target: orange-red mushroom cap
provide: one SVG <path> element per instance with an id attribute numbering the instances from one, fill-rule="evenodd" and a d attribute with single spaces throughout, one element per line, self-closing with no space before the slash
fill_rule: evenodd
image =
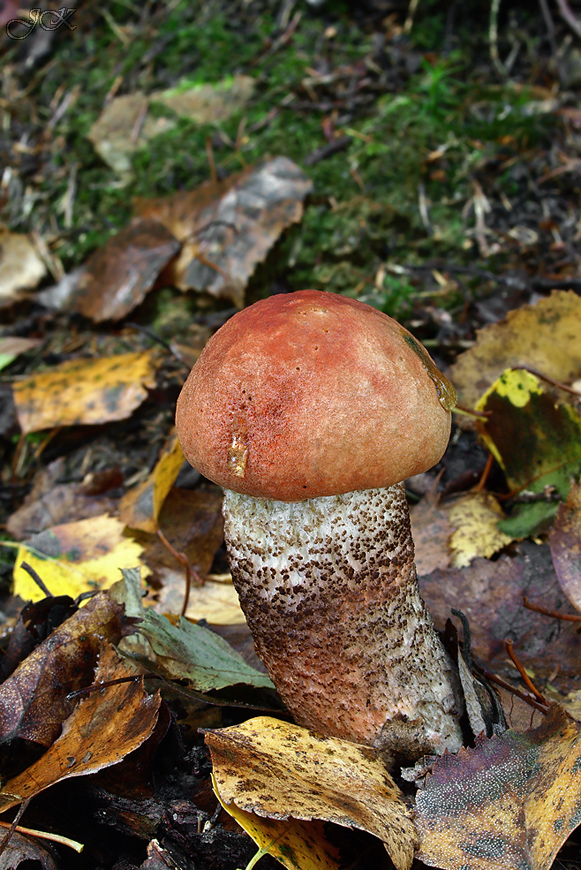
<path id="1" fill-rule="evenodd" d="M 256 497 L 293 501 L 391 485 L 430 468 L 441 458 L 449 439 L 451 407 L 455 404 L 455 391 L 439 371 L 421 344 L 392 318 L 361 302 L 327 292 L 307 290 L 265 299 L 235 314 L 208 342 L 186 381 L 178 401 L 176 420 L 178 435 L 186 459 L 206 477 L 225 488 Z"/>

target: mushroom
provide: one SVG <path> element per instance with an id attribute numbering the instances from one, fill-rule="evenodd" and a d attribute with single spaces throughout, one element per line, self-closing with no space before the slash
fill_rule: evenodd
<path id="1" fill-rule="evenodd" d="M 224 488 L 225 539 L 234 583 L 260 658 L 296 722 L 322 734 L 390 750 L 403 745 L 408 756 L 459 750 L 462 742 L 459 720 L 461 705 L 455 668 L 435 631 L 418 589 L 404 480 L 435 465 L 446 448 L 455 393 L 422 346 L 407 330 L 383 313 L 356 300 L 326 292 L 307 290 L 265 299 L 235 314 L 207 343 L 184 386 L 177 404 L 176 428 L 185 457 L 201 473 Z"/>

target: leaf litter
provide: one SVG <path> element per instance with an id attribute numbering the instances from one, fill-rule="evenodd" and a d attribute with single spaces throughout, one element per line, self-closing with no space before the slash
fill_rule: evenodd
<path id="1" fill-rule="evenodd" d="M 4 810 L 31 796 L 58 828 L 43 794 L 67 786 L 105 802 L 118 829 L 124 826 L 145 845 L 134 866 L 204 866 L 216 863 L 210 818 L 215 809 L 197 729 L 202 726 L 215 756 L 214 782 L 221 801 L 262 849 L 287 867 L 342 867 L 336 832 L 323 819 L 368 831 L 388 845 L 396 867 L 409 867 L 413 857 L 441 868 L 549 867 L 579 821 L 578 744 L 580 645 L 577 624 L 546 615 L 579 609 L 579 346 L 579 281 L 565 254 L 570 206 L 551 189 L 552 218 L 527 220 L 510 190 L 525 153 L 506 132 L 497 157 L 506 175 L 497 200 L 498 174 L 476 137 L 465 155 L 474 192 L 464 203 L 462 241 L 486 258 L 507 257 L 498 274 L 480 269 L 477 286 L 450 262 L 425 263 L 424 232 L 438 245 L 443 237 L 434 186 L 453 176 L 459 140 L 429 149 L 414 196 L 414 218 L 390 203 L 388 222 L 371 206 L 366 218 L 328 228 L 310 271 L 332 288 L 377 221 L 377 238 L 399 251 L 395 228 L 409 220 L 403 236 L 423 266 L 361 254 L 359 286 L 349 278 L 341 289 L 381 307 L 391 305 L 407 279 L 414 296 L 414 323 L 448 362 L 464 408 L 488 415 L 456 422 L 477 435 L 494 461 L 474 490 L 452 442 L 445 476 L 413 511 L 421 586 L 439 628 L 444 629 L 452 608 L 463 615 L 463 685 L 495 678 L 510 729 L 489 738 L 475 733 L 458 755 L 429 761 L 407 781 L 368 749 L 333 744 L 281 720 L 255 719 L 233 725 L 228 703 L 217 713 L 206 705 L 212 694 L 269 682 L 248 649 L 248 634 L 225 566 L 217 490 L 185 470 L 171 427 L 177 385 L 203 345 L 174 327 L 181 317 L 206 336 L 258 290 L 253 281 L 275 244 L 287 269 L 307 258 L 305 240 L 287 231 L 317 208 L 321 221 L 345 213 L 346 201 L 302 172 L 339 155 L 361 201 L 366 197 L 365 137 L 343 112 L 357 111 L 378 85 L 393 91 L 405 65 L 421 62 L 410 46 L 395 48 L 404 27 L 394 12 L 381 35 L 387 53 L 329 71 L 314 69 L 259 124 L 303 112 L 322 112 L 320 130 L 327 144 L 300 160 L 262 155 L 248 166 L 242 156 L 255 131 L 245 118 L 239 124 L 232 153 L 243 171 L 216 172 L 214 158 L 230 139 L 218 125 L 206 138 L 211 180 L 198 188 L 182 183 L 150 200 L 135 199 L 132 222 L 106 227 L 110 239 L 74 269 L 62 270 L 58 236 L 3 232 L 0 295 L 11 320 L 10 332 L 0 334 L 0 364 L 13 405 L 0 419 L 8 463 L 2 471 L 3 494 L 11 492 L 6 527 L 18 554 L 13 574 L 16 592 L 37 602 L 15 609 L 4 640 L 5 666 L 0 691 Z M 161 100 L 183 119 L 208 105 L 208 90 L 180 75 L 179 87 L 116 95 L 120 79 L 103 101 L 114 125 L 92 128 L 94 140 L 128 185 L 145 142 L 155 148 L 177 121 L 150 111 Z M 420 106 L 427 114 L 447 105 L 446 71 L 426 55 Z M 62 866 L 48 851 L 16 832 L 3 859 Z M 116 462 L 114 440 L 144 423 L 137 460 Z M 118 420 L 107 462 L 97 466 L 87 441 Z M 57 212 L 70 230 L 78 176 L 71 167 Z M 263 46 L 253 64 L 281 53 L 299 26 L 300 17 L 284 22 L 280 41 Z M 565 153 L 553 150 L 541 186 L 572 172 Z M 576 121 L 550 89 L 543 88 L 543 112 L 559 111 L 568 125 Z M 540 702 L 509 659 L 506 640 L 511 641 L 525 675 L 542 689 Z M 212 88 L 211 112 L 228 102 L 228 78 Z M 126 581 L 80 605 L 77 595 L 117 581 L 122 568 Z M 55 146 L 48 141 L 19 151 L 34 163 Z M 408 132 L 416 125 L 405 98 L 393 104 Z M 233 110 L 252 113 L 252 77 Z M 21 561 L 27 561 L 55 597 L 43 598 Z M 65 115 L 80 97 L 74 87 L 53 110 Z M 147 587 L 129 584 L 127 570 L 141 564 Z M 45 308 L 40 319 L 21 308 L 31 296 Z M 454 293 L 462 295 L 463 315 L 444 310 Z M 43 481 L 42 470 L 66 456 L 68 462 Z M 204 584 L 183 594 L 187 570 Z M 172 708 L 172 723 L 153 688 L 159 685 Z M 50 268 L 56 286 L 33 293 Z M 322 41 L 331 59 L 336 35 L 330 29 Z M 474 733 L 485 722 L 478 710 L 469 717 Z M 473 117 L 491 109 L 486 100 L 470 108 Z M 170 303 L 163 312 L 154 308 L 170 287 Z M 175 748 L 186 733 L 191 756 Z M 544 274 L 536 274 L 531 262 L 544 262 Z M 244 863 L 228 855 L 224 868 Z M 108 331 L 113 349 L 101 350 Z M 541 175 L 537 156 L 529 171 Z M 513 261 L 521 272 L 502 272 Z M 147 693 L 136 675 L 147 674 Z M 121 42 L 126 32 L 111 23 Z M 137 323 L 122 323 L 132 311 Z"/>

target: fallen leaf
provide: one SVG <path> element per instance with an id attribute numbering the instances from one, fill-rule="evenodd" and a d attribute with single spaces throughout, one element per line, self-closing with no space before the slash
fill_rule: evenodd
<path id="1" fill-rule="evenodd" d="M 28 563 L 40 576 L 53 595 L 67 594 L 74 599 L 83 592 L 104 588 L 117 581 L 121 570 L 139 564 L 143 552 L 140 544 L 123 534 L 125 525 L 118 519 L 107 514 L 53 527 L 33 536 L 19 547 L 13 574 L 14 580 L 14 593 L 25 600 L 37 600 L 44 595 L 27 572 L 21 566 L 23 561 Z"/>
<path id="2" fill-rule="evenodd" d="M 556 705 L 538 728 L 523 735 L 510 731 L 492 738 L 477 738 L 475 749 L 462 749 L 457 756 L 449 754 L 437 760 L 423 790 L 416 794 L 415 820 L 420 838 L 418 858 L 428 865 L 447 870 L 502 870 L 519 867 L 531 870 L 549 870 L 560 848 L 581 821 L 581 736 L 578 725 L 569 719 L 561 708 Z"/>
<path id="3" fill-rule="evenodd" d="M 518 676 L 507 656 L 504 644 L 505 639 L 512 639 L 519 659 L 535 683 L 541 686 L 549 680 L 559 692 L 566 694 L 578 686 L 578 676 L 581 671 L 581 635 L 575 622 L 559 622 L 523 607 L 523 596 L 542 606 L 559 611 L 572 611 L 555 575 L 548 545 L 540 545 L 525 541 L 519 544 L 517 555 L 501 555 L 494 561 L 478 558 L 465 568 L 459 569 L 438 570 L 419 578 L 420 590 L 437 628 L 443 631 L 452 607 L 463 612 L 470 622 L 472 651 L 475 661 L 498 675 L 513 680 Z"/>
<path id="4" fill-rule="evenodd" d="M 4 228 L 0 228 L 0 308 L 10 304 L 26 295 L 26 291 L 34 289 L 46 274 L 46 267 L 35 246 L 30 236 L 25 234 L 13 233 Z"/>
<path id="5" fill-rule="evenodd" d="M 96 323 L 108 320 L 116 321 L 121 319 L 142 302 L 157 280 L 160 273 L 180 248 L 180 244 L 160 222 L 144 220 L 135 222 L 112 237 L 91 255 L 82 268 L 75 271 L 73 276 L 67 274 L 60 283 L 42 292 L 42 302 L 45 306 L 79 313 Z"/>
<path id="6" fill-rule="evenodd" d="M 110 357 L 70 360 L 52 369 L 20 380 L 12 384 L 18 420 L 23 434 L 59 426 L 88 425 L 124 419 L 130 416 L 133 411 L 147 397 L 147 388 L 153 387 L 156 355 L 152 350 L 118 355 Z"/>
<path id="7" fill-rule="evenodd" d="M 498 523 L 505 515 L 493 495 L 484 491 L 467 493 L 451 503 L 448 509 L 448 519 L 454 530 L 450 539 L 450 547 L 452 554 L 452 567 L 464 567 L 477 557 L 490 557 L 509 544 L 513 539 L 498 529 Z"/>
<path id="8" fill-rule="evenodd" d="M 449 568 L 451 560 L 450 541 L 455 528 L 450 521 L 448 506 L 439 502 L 435 492 L 428 492 L 420 502 L 410 508 L 410 515 L 415 551 L 416 566 L 418 575 L 428 574 L 435 570 Z"/>
<path id="9" fill-rule="evenodd" d="M 170 679 L 184 680 L 194 691 L 205 692 L 241 684 L 267 688 L 274 688 L 268 676 L 252 667 L 221 637 L 208 629 L 180 617 L 176 626 L 165 617 L 149 609 L 144 612 L 143 619 L 138 628 L 139 633 L 146 637 L 154 654 L 156 670 Z"/>
<path id="10" fill-rule="evenodd" d="M 1 860 L 4 870 L 28 866 L 28 862 L 38 863 L 43 870 L 58 870 L 58 866 L 55 860 L 55 856 L 50 853 L 48 845 L 45 847 L 39 839 L 32 836 L 28 836 L 14 831 L 7 845 L 3 850 Z M 0 838 L 2 833 L 0 828 Z"/>
<path id="11" fill-rule="evenodd" d="M 77 703 L 73 711 L 63 723 L 61 733 L 39 760 L 17 776 L 4 783 L 0 795 L 0 813 L 31 798 L 50 786 L 69 778 L 93 773 L 120 762 L 124 757 L 144 743 L 155 727 L 161 701 L 159 694 L 148 695 L 143 688 L 143 680 L 133 680 L 111 685 L 111 681 L 133 676 L 113 648 L 101 641 L 101 649 L 95 675 L 95 686 L 102 682 L 106 684 L 101 690 L 97 688 Z"/>
<path id="12" fill-rule="evenodd" d="M 39 339 L 24 338 L 15 336 L 0 337 L 0 370 L 11 364 L 19 355 L 38 346 L 41 343 Z"/>
<path id="13" fill-rule="evenodd" d="M 245 623 L 245 618 L 239 603 L 238 597 L 230 576 L 216 580 L 206 578 L 203 586 L 191 589 L 186 615 L 188 619 L 195 621 L 205 620 L 215 625 L 228 625 Z M 163 585 L 158 596 L 160 609 L 166 612 L 180 612 L 184 596 L 184 570 L 161 569 L 158 573 Z"/>
<path id="14" fill-rule="evenodd" d="M 67 698 L 69 693 L 90 684 L 101 640 L 118 643 L 125 632 L 124 609 L 104 593 L 96 596 L 64 622 L 21 663 L 11 676 L 0 685 L 0 743 L 5 744 L 17 737 L 48 747 L 60 733 L 62 721 L 71 713 L 73 702 Z"/>
<path id="15" fill-rule="evenodd" d="M 122 499 L 119 508 L 119 516 L 129 527 L 150 533 L 154 533 L 158 527 L 158 518 L 164 502 L 177 477 L 180 470 L 185 461 L 181 448 L 174 432 L 163 447 L 157 462 L 153 470 L 146 480 L 126 493 Z"/>
<path id="16" fill-rule="evenodd" d="M 327 839 L 324 828 L 324 823 L 314 820 L 307 822 L 295 819 L 281 821 L 277 819 L 262 817 L 240 809 L 234 802 L 226 803 L 221 797 L 214 774 L 212 774 L 214 792 L 223 807 L 249 835 L 263 852 L 271 855 L 289 870 L 339 870 L 343 866 L 340 851 Z"/>
<path id="17" fill-rule="evenodd" d="M 240 809 L 261 816 L 288 821 L 291 830 L 295 819 L 306 821 L 314 819 L 328 821 L 347 827 L 368 831 L 381 839 L 397 870 L 409 870 L 413 861 L 416 835 L 412 818 L 401 793 L 378 754 L 373 749 L 335 738 L 319 737 L 298 726 L 265 717 L 258 717 L 237 726 L 205 733 L 205 739 L 211 753 L 216 787 L 226 808 L 233 803 Z"/>
<path id="18" fill-rule="evenodd" d="M 560 504 L 555 522 L 549 534 L 549 543 L 554 566 L 561 587 L 568 599 L 577 610 L 581 610 L 581 484 L 572 484 L 566 502 Z"/>
<path id="19" fill-rule="evenodd" d="M 21 541 L 48 528 L 71 521 L 85 519 L 113 511 L 116 506 L 114 500 L 102 494 L 93 495 L 88 489 L 85 482 L 65 483 L 57 482 L 65 476 L 65 460 L 61 457 L 38 471 L 34 478 L 31 489 L 20 506 L 8 519 L 6 526 L 8 533 L 16 540 Z"/>
<path id="20" fill-rule="evenodd" d="M 164 105 L 181 117 L 185 117 L 200 124 L 216 123 L 227 119 L 237 112 L 242 111 L 252 96 L 255 88 L 255 79 L 247 75 L 239 74 L 215 83 L 200 84 L 183 80 L 174 87 L 164 91 L 153 91 L 150 96 L 150 102 Z"/>
<path id="21" fill-rule="evenodd" d="M 134 212 L 142 219 L 150 218 L 160 221 L 182 244 L 181 253 L 163 273 L 164 280 L 183 290 L 193 289 L 206 292 L 214 296 L 231 298 L 238 307 L 243 305 L 244 289 L 257 264 L 262 261 L 283 230 L 301 219 L 303 209 L 302 202 L 312 188 L 312 183 L 300 168 L 286 157 L 278 157 L 259 165 L 248 168 L 218 183 L 207 182 L 195 191 L 178 193 L 163 199 L 134 201 Z"/>
<path id="22" fill-rule="evenodd" d="M 571 476 L 581 471 L 581 416 L 574 406 L 570 404 L 550 386 L 528 371 L 507 369 L 476 404 L 476 409 L 490 414 L 485 420 L 479 419 L 476 425 L 480 436 L 503 469 L 511 492 L 516 494 L 526 490 L 534 494 L 540 494 L 551 486 L 563 497 L 567 497 Z M 522 537 L 542 530 L 542 525 L 556 514 L 558 505 L 555 500 L 539 498 L 514 507 L 509 518 L 500 520 L 498 529 L 514 537 Z"/>
<path id="23" fill-rule="evenodd" d="M 505 319 L 485 327 L 477 333 L 477 339 L 471 348 L 460 355 L 450 370 L 449 377 L 457 388 L 459 404 L 473 409 L 480 397 L 501 374 L 505 369 L 520 366 L 532 367 L 543 375 L 559 382 L 569 384 L 581 376 L 581 298 L 572 291 L 553 291 L 549 297 L 542 299 L 534 305 L 527 305 L 509 313 Z M 458 418 L 458 423 L 464 426 L 469 418 Z"/>
<path id="24" fill-rule="evenodd" d="M 88 138 L 101 158 L 121 176 L 121 183 L 128 183 L 132 177 L 132 155 L 138 149 L 144 147 L 151 138 L 173 128 L 176 124 L 171 119 L 148 116 L 149 99 L 143 92 L 135 91 L 134 93 L 118 96 L 105 106 L 101 114 L 88 133 Z"/>

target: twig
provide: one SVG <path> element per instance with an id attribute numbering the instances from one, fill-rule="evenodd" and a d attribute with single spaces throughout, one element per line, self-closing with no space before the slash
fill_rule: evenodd
<path id="1" fill-rule="evenodd" d="M 50 591 L 34 568 L 27 563 L 28 562 L 23 561 L 20 566 L 23 570 L 27 572 L 32 579 L 39 587 L 46 597 L 51 598 L 53 597 Z"/>
<path id="2" fill-rule="evenodd" d="M 524 607 L 534 612 L 557 619 L 574 622 L 581 622 L 581 615 L 567 614 L 538 605 L 533 603 L 524 595 L 522 601 Z"/>
<path id="3" fill-rule="evenodd" d="M 529 372 L 538 378 L 562 390 L 581 398 L 581 393 L 573 388 L 559 382 L 543 374 L 535 369 L 528 366 L 520 365 L 516 365 L 512 367 L 516 370 L 521 370 Z"/>
<path id="4" fill-rule="evenodd" d="M 547 704 L 541 704 L 528 694 L 517 689 L 505 680 L 486 669 L 482 669 L 483 676 L 490 682 L 492 682 L 504 689 L 540 712 L 546 714 L 549 708 Z"/>
<path id="5" fill-rule="evenodd" d="M 18 825 L 13 830 L 19 833 L 37 838 L 46 840 L 70 847 L 78 853 L 82 852 L 84 848 L 83 844 L 64 836 L 53 833 L 41 831 Z M 7 828 L 11 828 L 13 823 L 0 822 L 0 827 Z"/>
<path id="6" fill-rule="evenodd" d="M 199 588 L 204 585 L 203 580 L 190 564 L 185 554 L 176 550 L 171 544 L 161 530 L 157 529 L 157 534 L 162 543 L 180 564 L 184 567 L 186 576 L 186 588 L 181 612 L 181 616 L 185 616 L 187 610 L 192 583 Z"/>
<path id="7" fill-rule="evenodd" d="M 535 686 L 515 654 L 513 647 L 513 641 L 507 638 L 504 643 L 505 644 L 505 648 L 511 660 L 517 669 L 526 686 L 529 690 L 537 699 L 541 703 L 548 705 L 543 695 Z"/>

